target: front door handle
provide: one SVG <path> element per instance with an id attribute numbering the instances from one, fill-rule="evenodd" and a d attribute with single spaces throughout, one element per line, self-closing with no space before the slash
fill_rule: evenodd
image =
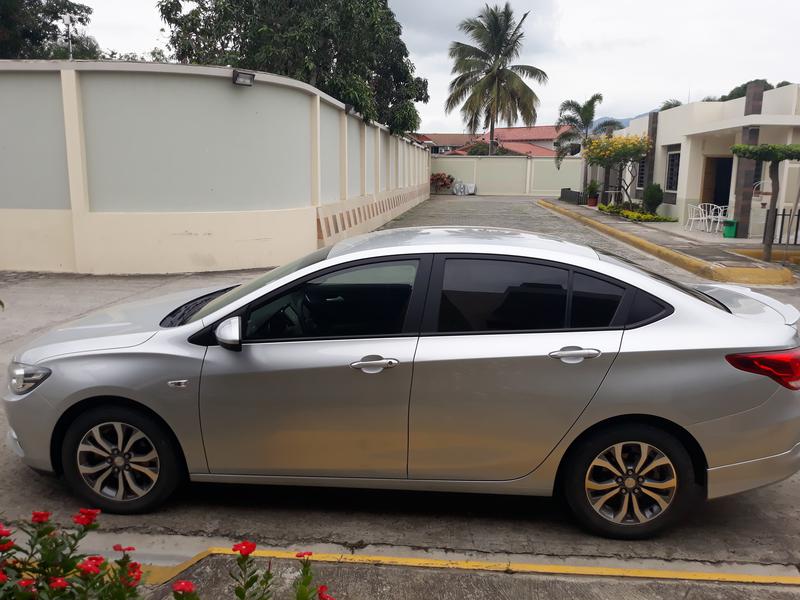
<path id="1" fill-rule="evenodd" d="M 568 346 L 549 353 L 550 358 L 558 359 L 567 364 L 577 364 L 581 362 L 585 359 L 595 358 L 601 355 L 600 351 L 596 349 L 573 346 Z"/>
<path id="2" fill-rule="evenodd" d="M 356 369 L 368 374 L 373 374 L 378 373 L 386 369 L 394 367 L 398 365 L 399 361 L 393 358 L 384 358 L 380 356 L 371 355 L 363 357 L 361 360 L 349 364 L 351 368 Z"/>

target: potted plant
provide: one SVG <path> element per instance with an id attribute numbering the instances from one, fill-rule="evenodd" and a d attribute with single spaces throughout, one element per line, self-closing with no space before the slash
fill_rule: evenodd
<path id="1" fill-rule="evenodd" d="M 451 175 L 441 172 L 431 174 L 430 178 L 430 182 L 433 189 L 434 193 L 438 193 L 444 189 L 448 189 L 452 186 L 454 179 Z"/>
<path id="2" fill-rule="evenodd" d="M 597 206 L 598 202 L 599 190 L 599 183 L 595 180 L 591 180 L 586 187 L 587 205 L 593 207 Z"/>

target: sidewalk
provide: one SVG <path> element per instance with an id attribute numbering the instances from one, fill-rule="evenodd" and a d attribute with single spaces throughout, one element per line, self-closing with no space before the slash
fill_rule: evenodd
<path id="1" fill-rule="evenodd" d="M 773 284 L 784 285 L 793 283 L 792 271 L 779 264 L 768 263 L 733 252 L 747 249 L 758 249 L 758 244 L 726 243 L 723 238 L 711 237 L 707 240 L 659 228 L 657 224 L 637 223 L 584 206 L 577 206 L 556 200 L 548 201 L 540 200 L 539 205 L 570 217 L 698 275 L 716 281 L 751 284 Z"/>

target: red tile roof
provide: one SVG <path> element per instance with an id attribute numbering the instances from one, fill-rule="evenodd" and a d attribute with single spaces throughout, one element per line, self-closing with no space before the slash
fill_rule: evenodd
<path id="1" fill-rule="evenodd" d="M 533 127 L 509 127 L 505 128 L 501 127 L 495 129 L 495 137 L 499 142 L 508 141 L 546 141 L 553 140 L 558 136 L 559 130 L 554 126 L 535 126 Z M 482 135 L 482 139 L 488 140 L 488 131 Z"/>
<path id="2" fill-rule="evenodd" d="M 536 145 L 524 142 L 515 142 L 501 141 L 500 146 L 515 153 L 520 154 L 537 157 L 556 157 L 556 151 Z"/>
<path id="3" fill-rule="evenodd" d="M 467 133 L 418 133 L 414 135 L 422 141 L 430 141 L 436 146 L 462 146 L 479 137 L 480 136 Z"/>

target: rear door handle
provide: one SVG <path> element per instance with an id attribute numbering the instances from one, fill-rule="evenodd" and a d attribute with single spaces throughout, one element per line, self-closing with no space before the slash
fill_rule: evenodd
<path id="1" fill-rule="evenodd" d="M 599 350 L 590 348 L 584 348 L 573 346 L 568 346 L 549 353 L 550 358 L 558 359 L 567 364 L 577 364 L 586 359 L 596 358 L 602 354 Z"/>
<path id="2" fill-rule="evenodd" d="M 350 364 L 351 368 L 356 369 L 368 374 L 373 374 L 381 372 L 385 369 L 392 368 L 398 365 L 399 361 L 393 358 L 385 358 L 378 356 L 365 356 L 359 361 L 354 362 Z"/>

